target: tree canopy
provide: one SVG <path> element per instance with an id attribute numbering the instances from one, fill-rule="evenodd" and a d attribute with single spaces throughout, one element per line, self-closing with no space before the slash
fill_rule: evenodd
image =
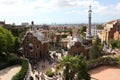
<path id="1" fill-rule="evenodd" d="M 80 80 L 84 80 L 82 79 L 86 80 L 90 80 L 90 75 L 88 74 L 87 65 L 85 58 L 82 56 L 80 55 L 79 57 L 78 55 L 73 57 L 74 56 L 68 55 L 67 56 L 62 58 L 62 60 L 58 63 L 58 67 L 59 69 L 63 69 L 63 76 L 64 80 L 75 80 L 73 79 Z"/>
<path id="2" fill-rule="evenodd" d="M 3 52 L 11 52 L 12 51 L 12 47 L 14 44 L 14 37 L 11 32 L 6 29 L 5 29 L 2 27 L 0 27 L 0 54 Z"/>
<path id="3" fill-rule="evenodd" d="M 97 37 L 96 36 L 95 42 L 93 44 L 92 48 L 90 50 L 89 54 L 91 59 L 96 59 L 102 56 L 101 50 L 102 52 L 102 46 L 100 44 L 100 39 Z"/>
<path id="4" fill-rule="evenodd" d="M 112 53 L 112 50 L 116 48 L 120 48 L 120 41 L 118 40 L 110 39 L 111 51 Z"/>
<path id="5" fill-rule="evenodd" d="M 99 29 L 103 29 L 103 26 L 101 25 L 96 25 L 96 28 Z"/>

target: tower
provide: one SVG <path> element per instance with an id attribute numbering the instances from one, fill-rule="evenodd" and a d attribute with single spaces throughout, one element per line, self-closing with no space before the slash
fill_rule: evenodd
<path id="1" fill-rule="evenodd" d="M 91 16 L 92 10 L 91 9 L 91 5 L 89 6 L 88 17 L 88 30 L 86 35 L 86 39 L 91 40 L 92 40 L 91 29 Z"/>

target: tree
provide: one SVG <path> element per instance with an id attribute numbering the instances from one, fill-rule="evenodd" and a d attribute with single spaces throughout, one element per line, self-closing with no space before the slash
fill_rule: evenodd
<path id="1" fill-rule="evenodd" d="M 12 51 L 12 47 L 14 44 L 14 37 L 11 32 L 6 29 L 5 29 L 2 27 L 0 27 L 0 54 L 3 52 L 11 52 Z"/>
<path id="2" fill-rule="evenodd" d="M 17 52 L 20 47 L 20 40 L 17 36 L 15 39 L 15 41 L 13 47 L 14 48 L 14 52 Z"/>
<path id="3" fill-rule="evenodd" d="M 90 75 L 88 73 L 86 61 L 84 57 L 80 55 L 79 57 L 78 55 L 73 57 L 74 56 L 68 55 L 67 56 L 62 58 L 62 60 L 58 63 L 58 67 L 59 69 L 63 69 L 63 74 L 64 80 L 74 80 L 76 76 L 74 75 L 77 75 L 77 80 L 81 80 L 85 79 L 86 80 L 90 80 Z"/>
<path id="4" fill-rule="evenodd" d="M 111 39 L 110 41 L 111 49 L 111 53 L 117 46 L 117 41 L 113 39 Z"/>
<path id="5" fill-rule="evenodd" d="M 96 59 L 102 56 L 101 50 L 102 52 L 102 46 L 100 44 L 100 39 L 97 37 L 96 36 L 95 42 L 93 44 L 92 48 L 90 50 L 89 54 L 91 59 Z"/>
<path id="6" fill-rule="evenodd" d="M 103 29 L 103 26 L 101 25 L 96 25 L 96 28 L 99 29 Z"/>
<path id="7" fill-rule="evenodd" d="M 86 26 L 82 26 L 82 27 L 79 31 L 79 32 L 83 38 L 85 35 L 84 31 L 85 33 L 86 31 L 87 26 L 86 28 Z"/>
<path id="8" fill-rule="evenodd" d="M 76 60 L 75 59 L 74 60 L 72 56 L 68 55 L 67 56 L 62 58 L 62 59 L 58 64 L 58 66 L 57 66 L 60 71 L 62 68 L 63 72 L 63 78 L 66 80 L 73 80 L 73 79 L 75 75 L 75 71 L 76 67 L 75 69 L 75 64 L 74 64 Z M 64 69 L 63 70 L 63 68 L 64 68 Z"/>
<path id="9" fill-rule="evenodd" d="M 52 46 L 54 42 L 53 42 L 55 34 L 56 33 L 52 32 L 50 33 L 50 37 L 52 41 Z"/>
<path id="10" fill-rule="evenodd" d="M 86 28 L 88 27 L 84 26 L 80 29 L 80 33 L 82 33 L 86 32 Z"/>
<path id="11" fill-rule="evenodd" d="M 64 34 L 60 37 L 65 38 L 68 36 L 65 34 Z"/>
<path id="12" fill-rule="evenodd" d="M 78 57 L 77 60 L 78 58 L 77 63 L 77 72 L 78 70 L 77 74 L 78 72 L 77 79 L 78 80 L 90 80 L 90 75 L 88 73 L 87 64 L 85 58 L 82 56 L 76 56 Z"/>

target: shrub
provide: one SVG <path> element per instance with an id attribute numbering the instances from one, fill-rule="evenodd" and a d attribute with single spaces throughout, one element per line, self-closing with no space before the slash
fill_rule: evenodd
<path id="1" fill-rule="evenodd" d="M 104 66 L 118 66 L 118 62 L 117 58 L 106 57 L 103 57 L 89 61 L 88 62 L 88 66 L 89 70 L 93 69 L 97 67 Z"/>
<path id="2" fill-rule="evenodd" d="M 1 65 L 0 66 L 0 70 L 8 67 L 14 65 L 21 65 L 22 61 L 21 59 L 17 57 L 12 57 L 10 56 L 6 58 L 8 60 L 4 60 L 6 61 Z"/>
<path id="3" fill-rule="evenodd" d="M 7 59 L 4 63 L 3 62 L 0 66 L 0 70 L 8 67 L 14 65 L 21 65 L 22 67 L 20 71 L 19 70 L 19 74 L 18 72 L 12 79 L 13 80 L 23 80 L 27 72 L 28 68 L 28 61 L 24 59 L 20 59 L 19 57 L 11 56 L 7 56 L 6 60 Z"/>
<path id="4" fill-rule="evenodd" d="M 45 74 L 49 77 L 53 77 L 54 73 L 54 71 L 53 73 L 51 69 L 48 69 Z"/>
<path id="5" fill-rule="evenodd" d="M 118 59 L 118 63 L 120 67 L 120 56 L 116 59 Z"/>

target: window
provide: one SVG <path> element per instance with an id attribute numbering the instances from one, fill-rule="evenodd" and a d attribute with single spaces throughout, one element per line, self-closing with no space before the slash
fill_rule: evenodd
<path id="1" fill-rule="evenodd" d="M 37 48 L 39 48 L 39 45 L 37 45 Z"/>
<path id="2" fill-rule="evenodd" d="M 34 41 L 35 43 L 35 38 Z"/>
<path id="3" fill-rule="evenodd" d="M 37 53 L 36 52 L 35 57 L 37 57 Z"/>
<path id="4" fill-rule="evenodd" d="M 33 49 L 30 45 L 29 49 L 32 50 Z"/>

